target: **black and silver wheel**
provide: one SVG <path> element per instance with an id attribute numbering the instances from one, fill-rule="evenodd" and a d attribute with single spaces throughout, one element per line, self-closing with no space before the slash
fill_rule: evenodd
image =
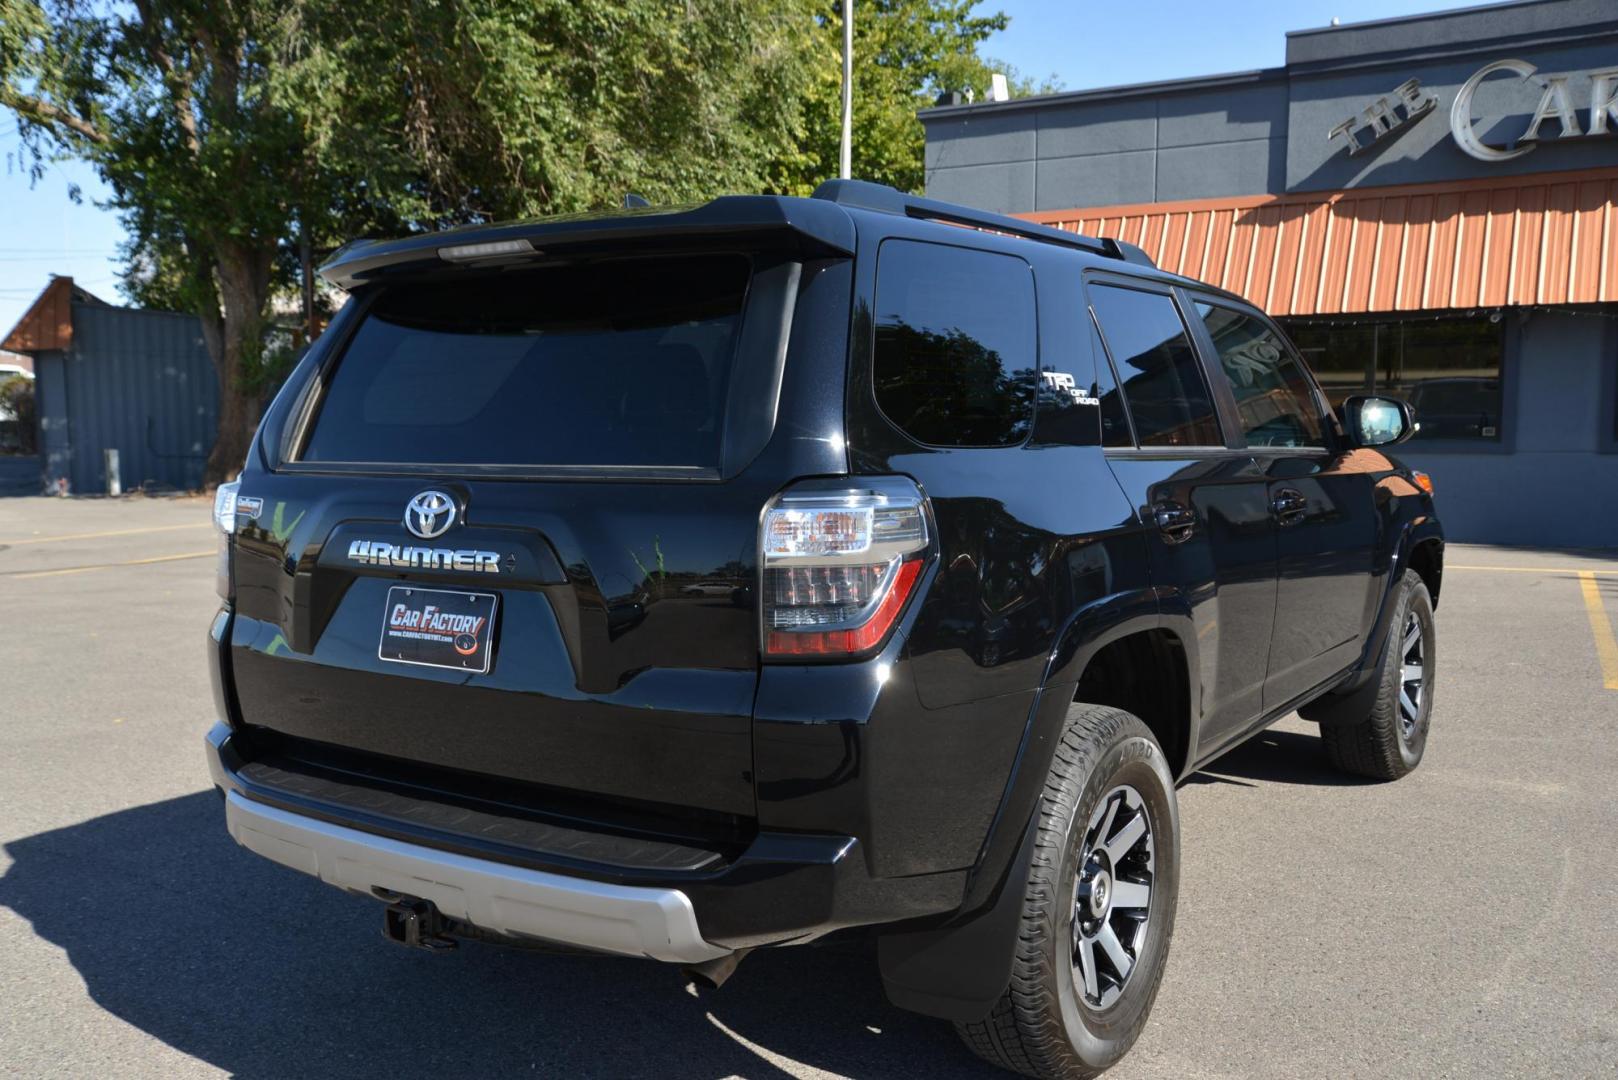
<path id="1" fill-rule="evenodd" d="M 1436 638 L 1431 599 L 1420 576 L 1408 570 L 1402 578 L 1369 711 L 1349 716 L 1333 715 L 1322 719 L 1322 736 L 1331 764 L 1344 771 L 1380 780 L 1395 780 L 1411 772 L 1422 760 L 1430 730 L 1436 657 Z"/>
<path id="2" fill-rule="evenodd" d="M 1155 866 L 1152 831 L 1142 795 L 1133 787 L 1123 785 L 1110 791 L 1092 814 L 1080 852 L 1086 852 L 1075 876 L 1071 925 L 1074 979 L 1085 1004 L 1099 1012 L 1116 1003 L 1137 967 L 1151 917 L 1150 902 Z"/>
<path id="3" fill-rule="evenodd" d="M 1046 782 L 1026 881 L 1020 929 L 1010 985 L 986 1020 L 956 1026 L 966 1043 L 989 1062 L 1038 1078 L 1092 1077 L 1122 1058 L 1143 1029 L 1162 977 L 1175 917 L 1178 877 L 1178 820 L 1172 777 L 1162 751 L 1142 721 L 1119 709 L 1075 704 L 1071 709 Z"/>

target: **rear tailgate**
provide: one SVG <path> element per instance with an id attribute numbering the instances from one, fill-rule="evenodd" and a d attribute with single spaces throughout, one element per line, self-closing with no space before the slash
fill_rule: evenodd
<path id="1" fill-rule="evenodd" d="M 401 281 L 361 298 L 330 346 L 334 358 L 313 358 L 268 418 L 257 457 L 243 475 L 235 552 L 231 669 L 241 723 L 315 748 L 328 747 L 384 776 L 393 762 L 518 782 L 540 803 L 552 795 L 749 818 L 753 816 L 751 713 L 758 672 L 757 529 L 763 503 L 793 477 L 847 471 L 840 440 L 842 381 L 825 377 L 847 348 L 849 261 L 731 250 L 720 257 L 571 258 L 567 265 Z"/>

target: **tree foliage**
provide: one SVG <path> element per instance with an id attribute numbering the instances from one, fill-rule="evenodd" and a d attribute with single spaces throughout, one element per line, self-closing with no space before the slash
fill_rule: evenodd
<path id="1" fill-rule="evenodd" d="M 837 3 L 788 0 L 383 0 L 363 5 L 331 0 L 0 0 L 0 102 L 17 116 L 20 139 L 34 166 L 59 155 L 88 159 L 105 179 L 128 232 L 124 290 L 133 301 L 197 312 L 219 375 L 221 429 L 207 475 L 217 481 L 239 465 L 273 361 L 270 330 L 275 298 L 296 292 L 300 243 L 323 252 L 352 237 L 432 229 L 469 222 L 607 208 L 633 191 L 658 204 L 688 202 L 740 190 L 804 194 L 835 172 L 839 137 L 842 21 Z M 1007 21 L 1002 14 L 975 14 L 976 0 L 856 0 L 855 175 L 912 190 L 921 189 L 923 132 L 915 113 L 944 89 L 986 89 L 993 66 L 976 48 Z"/>

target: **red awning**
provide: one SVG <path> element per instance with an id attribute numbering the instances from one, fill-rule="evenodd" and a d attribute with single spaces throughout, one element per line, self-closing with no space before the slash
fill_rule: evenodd
<path id="1" fill-rule="evenodd" d="M 1214 284 L 1241 295 L 1274 315 L 1313 315 L 1618 301 L 1618 168 L 1452 183 L 1105 207 L 1019 215 L 1032 220 L 1091 235 L 1118 238 L 1141 246 L 1160 267 Z"/>

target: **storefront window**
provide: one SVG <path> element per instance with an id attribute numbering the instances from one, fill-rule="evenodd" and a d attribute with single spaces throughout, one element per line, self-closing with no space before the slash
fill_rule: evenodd
<path id="1" fill-rule="evenodd" d="M 1348 395 L 1373 393 L 1403 398 L 1411 403 L 1420 425 L 1414 438 L 1498 441 L 1501 433 L 1501 362 L 1503 343 L 1502 326 L 1486 317 L 1402 322 L 1374 321 L 1336 323 L 1307 320 L 1283 320 L 1287 332 L 1314 371 L 1334 408 Z"/>

